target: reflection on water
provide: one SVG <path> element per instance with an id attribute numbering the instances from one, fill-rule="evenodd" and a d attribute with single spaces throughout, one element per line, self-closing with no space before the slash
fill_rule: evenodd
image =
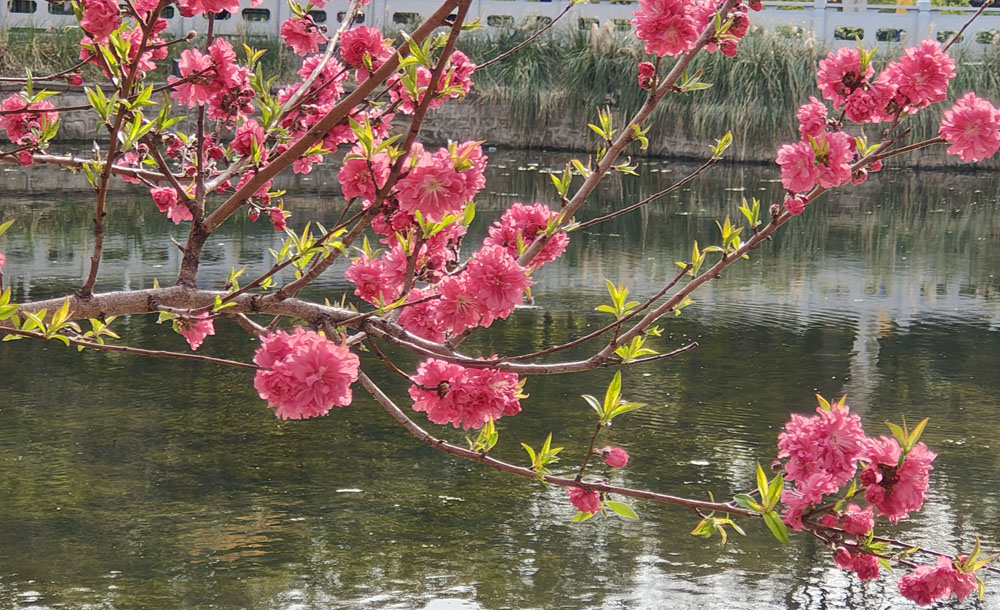
<path id="1" fill-rule="evenodd" d="M 782 550 L 757 523 L 747 523 L 748 537 L 722 545 L 688 536 L 697 518 L 676 509 L 639 503 L 640 523 L 599 519 L 573 526 L 564 490 L 543 488 L 439 455 L 413 441 L 359 391 L 354 405 L 311 422 L 277 422 L 255 395 L 247 372 L 111 354 L 75 353 L 53 345 L 19 342 L 1 347 L 0 462 L 0 606 L 58 608 L 885 608 L 903 604 L 890 581 L 862 584 L 833 569 L 828 550 L 801 538 Z M 663 323 L 662 351 L 697 339 L 702 347 L 680 358 L 626 371 L 629 396 L 651 405 L 623 419 L 604 441 L 626 445 L 634 459 L 613 476 L 614 482 L 695 496 L 731 494 L 748 486 L 755 463 L 773 458 L 776 433 L 791 410 L 806 410 L 813 392 L 846 393 L 872 433 L 886 420 L 931 415 L 926 441 L 939 453 L 929 502 L 917 522 L 900 526 L 898 534 L 951 552 L 980 533 L 988 549 L 1000 547 L 997 442 L 1000 351 L 996 249 L 1000 240 L 1000 179 L 989 175 L 898 172 L 886 172 L 859 189 L 830 194 L 744 263 L 694 297 L 698 305 Z M 727 167 L 641 213 L 576 234 L 564 258 L 535 274 L 536 307 L 520 309 L 504 324 L 469 343 L 469 352 L 509 353 L 539 350 L 602 323 L 603 278 L 628 284 L 637 298 L 650 295 L 672 275 L 694 240 L 711 242 L 716 218 L 736 212 L 740 196 L 773 197 L 779 191 L 770 168 Z M 5 277 L 21 301 L 76 289 L 85 273 L 91 238 L 86 196 L 70 192 L 0 198 L 0 218 L 18 220 L 0 244 L 8 256 Z M 141 194 L 122 193 L 112 202 L 101 286 L 107 290 L 169 283 L 178 270 L 179 253 L 167 237 L 184 238 Z M 601 392 L 612 373 L 603 372 L 529 380 L 525 413 L 502 421 L 498 455 L 521 462 L 520 440 L 536 446 L 553 429 L 569 468 L 580 458 L 591 424 L 579 394 Z M 484 222 L 513 200 L 554 201 L 546 169 L 561 168 L 566 158 L 553 155 L 531 169 L 519 152 L 494 152 L 488 189 L 478 208 Z M 278 237 L 266 226 L 241 220 L 209 241 L 202 275 L 204 286 L 220 286 L 231 267 L 265 270 Z M 616 180 L 596 193 L 594 215 L 661 189 L 681 174 L 676 165 L 652 161 L 642 181 Z M 183 340 L 145 316 L 120 320 L 119 330 L 131 345 L 180 350 Z M 296 228 L 310 219 L 332 224 L 337 210 L 331 195 L 288 199 Z M 222 323 L 204 353 L 249 359 L 255 342 Z M 311 297 L 338 299 L 348 286 L 334 273 L 314 287 Z M 374 361 L 370 366 L 401 397 L 401 389 Z M 984 605 L 1000 607 L 996 593 Z"/>

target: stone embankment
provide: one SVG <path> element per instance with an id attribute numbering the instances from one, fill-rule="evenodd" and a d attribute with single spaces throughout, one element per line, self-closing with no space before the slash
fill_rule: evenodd
<path id="1" fill-rule="evenodd" d="M 450 140 L 481 140 L 492 146 L 511 148 L 527 148 L 590 153 L 596 144 L 593 134 L 585 126 L 580 117 L 563 114 L 548 119 L 534 131 L 526 132 L 507 107 L 486 103 L 471 96 L 464 101 L 452 102 L 429 114 L 422 128 L 422 140 L 429 144 L 442 144 Z M 87 187 L 85 177 L 68 171 L 41 172 L 8 164 L 0 165 L 0 191 L 72 190 Z M 107 142 L 107 131 L 98 128 L 95 114 L 88 111 L 62 112 L 60 130 L 55 145 L 62 150 L 89 150 L 91 141 Z M 679 128 L 676 133 L 652 134 L 648 154 L 656 157 L 702 159 L 707 158 L 707 143 L 689 140 Z M 921 151 L 892 161 L 894 165 L 920 168 L 967 167 L 956 158 L 944 154 L 942 146 L 929 151 Z M 777 141 L 758 144 L 736 141 L 727 156 L 730 161 L 773 164 Z M 72 106 L 88 104 L 82 88 L 62 87 L 63 92 L 59 97 L 58 106 Z M 304 177 L 315 184 L 299 184 L 300 179 L 292 180 L 295 187 L 314 188 L 334 177 L 323 179 Z M 9 86 L 0 86 L 0 97 L 6 97 L 13 89 Z M 989 168 L 996 168 L 999 162 L 995 159 L 980 165 Z M 405 121 L 406 117 L 401 115 L 398 120 Z"/>

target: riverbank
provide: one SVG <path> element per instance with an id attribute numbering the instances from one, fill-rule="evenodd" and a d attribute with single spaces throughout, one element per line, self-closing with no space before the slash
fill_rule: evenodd
<path id="1" fill-rule="evenodd" d="M 457 138 L 483 140 L 495 146 L 588 152 L 598 143 L 586 123 L 595 122 L 597 107 L 610 106 L 620 124 L 641 106 L 646 93 L 636 85 L 636 64 L 643 57 L 637 44 L 621 33 L 596 28 L 589 30 L 547 34 L 510 57 L 477 72 L 475 88 L 466 101 L 449 104 L 429 116 L 423 131 L 425 140 L 434 144 Z M 692 63 L 691 72 L 701 71 L 703 81 L 713 85 L 706 90 L 669 96 L 653 116 L 649 151 L 631 153 L 662 157 L 706 158 L 709 144 L 732 130 L 735 143 L 726 158 L 743 162 L 772 163 L 779 144 L 797 138 L 794 112 L 815 90 L 815 66 L 828 51 L 807 40 L 758 33 L 745 38 L 736 57 L 702 54 Z M 973 89 L 994 102 L 1000 101 L 1000 46 L 991 52 L 974 54 L 960 47 L 954 52 L 958 71 L 951 88 L 952 100 Z M 518 46 L 531 32 L 517 28 L 491 36 L 469 36 L 460 46 L 478 64 Z M 87 141 L 102 137 L 88 113 L 65 114 L 59 141 Z M 945 104 L 938 104 L 909 119 L 910 141 L 935 136 Z M 893 161 L 907 166 L 928 167 L 963 165 L 938 148 Z M 296 62 L 274 48 L 264 66 L 267 73 L 287 74 L 289 62 Z M 30 42 L 29 62 L 46 49 L 67 52 L 65 43 L 47 42 L 39 33 Z M 83 89 L 56 86 L 50 88 L 67 90 L 62 105 L 87 104 Z M 879 53 L 874 60 L 878 69 L 896 53 Z M 878 139 L 879 127 L 867 126 L 868 138 Z M 992 159 L 978 166 L 999 169 L 1000 160 Z M 17 89 L 8 84 L 0 86 L 0 95 Z"/>

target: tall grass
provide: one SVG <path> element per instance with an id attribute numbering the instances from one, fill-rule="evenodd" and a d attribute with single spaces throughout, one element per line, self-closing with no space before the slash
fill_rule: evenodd
<path id="1" fill-rule="evenodd" d="M 564 29 L 547 32 L 518 52 L 475 74 L 477 101 L 508 125 L 507 145 L 543 146 L 545 136 L 538 127 L 573 116 L 580 127 L 594 120 L 597 107 L 610 106 L 620 119 L 634 115 L 647 95 L 637 84 L 637 64 L 644 56 L 637 41 L 626 33 L 594 27 L 588 30 Z M 808 39 L 787 38 L 759 32 L 745 37 L 735 58 L 728 58 L 719 53 L 698 55 L 688 72 L 702 71 L 702 80 L 713 85 L 707 90 L 669 95 L 650 120 L 657 136 L 692 142 L 710 142 L 731 130 L 736 140 L 736 157 L 752 157 L 796 136 L 795 109 L 814 94 L 816 63 L 829 52 Z M 79 52 L 80 29 L 70 28 L 55 33 L 36 30 L 0 30 L 0 75 L 23 75 L 26 67 L 36 74 L 49 73 L 73 65 Z M 1000 46 L 995 45 L 986 54 L 975 54 L 960 46 L 954 53 L 958 69 L 950 91 L 953 98 L 972 90 L 1000 103 Z M 475 33 L 460 40 L 459 47 L 479 64 L 513 48 L 531 36 L 533 29 L 521 26 L 485 34 Z M 236 37 L 230 40 L 242 56 L 242 43 L 267 50 L 261 62 L 266 75 L 277 75 L 279 85 L 295 80 L 300 60 L 274 38 Z M 934 136 L 943 110 L 940 104 L 906 120 L 915 139 Z M 880 51 L 876 56 L 877 70 L 903 49 Z M 164 61 L 153 78 L 165 78 L 171 62 Z M 868 127 L 869 134 L 877 137 L 878 127 Z"/>
<path id="2" fill-rule="evenodd" d="M 787 38 L 761 32 L 744 38 L 736 57 L 702 53 L 692 62 L 688 72 L 702 71 L 702 80 L 713 85 L 698 92 L 670 94 L 652 116 L 654 132 L 675 139 L 710 142 L 731 130 L 736 140 L 738 157 L 755 156 L 746 143 L 754 143 L 757 151 L 773 151 L 777 144 L 797 137 L 795 111 L 811 95 L 818 95 L 815 83 L 816 66 L 829 51 L 807 39 Z M 533 131 L 552 118 L 579 117 L 581 127 L 596 116 L 596 107 L 610 105 L 620 118 L 630 117 L 643 103 L 646 93 L 637 86 L 637 63 L 643 56 L 637 42 L 616 31 L 596 29 L 543 36 L 519 53 L 476 74 L 478 98 L 495 112 L 505 107 L 516 142 L 531 144 L 542 141 Z M 950 89 L 952 99 L 971 89 L 1000 103 L 1000 46 L 982 55 L 961 47 L 954 52 L 958 71 Z M 519 29 L 492 36 L 480 35 L 465 39 L 462 48 L 474 61 L 483 62 L 521 43 L 531 32 Z M 907 120 L 913 138 L 935 136 L 944 108 L 939 104 Z M 902 52 L 901 48 L 877 53 L 877 69 Z M 878 126 L 867 126 L 868 135 L 878 137 Z"/>
<path id="3" fill-rule="evenodd" d="M 68 27 L 61 30 L 47 30 L 26 28 L 0 29 L 0 76 L 22 77 L 28 69 L 35 75 L 50 74 L 63 70 L 77 63 L 80 52 L 80 42 L 84 33 L 77 27 Z M 295 72 L 302 63 L 289 48 L 273 37 L 248 36 L 242 33 L 235 36 L 227 36 L 241 59 L 244 55 L 243 44 L 266 51 L 260 62 L 265 76 L 278 76 L 281 83 L 286 83 L 299 78 Z M 170 74 L 173 60 L 177 58 L 184 45 L 170 47 L 168 59 L 158 62 L 158 68 L 149 76 L 154 80 L 162 81 Z M 85 66 L 82 71 L 85 80 L 104 80 L 96 66 Z M 204 37 L 200 36 L 193 43 L 197 46 L 204 46 Z"/>

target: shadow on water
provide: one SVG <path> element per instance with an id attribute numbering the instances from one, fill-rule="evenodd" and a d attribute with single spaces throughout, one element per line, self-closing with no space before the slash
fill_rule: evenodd
<path id="1" fill-rule="evenodd" d="M 413 441 L 357 388 L 355 405 L 311 422 L 276 422 L 255 394 L 249 373 L 182 362 L 68 351 L 57 345 L 23 342 L 3 345 L 0 372 L 5 397 L 0 411 L 0 607 L 87 608 L 885 608 L 902 604 L 889 581 L 861 584 L 832 568 L 828 550 L 802 539 L 782 550 L 757 523 L 746 523 L 748 535 L 724 546 L 688 536 L 697 519 L 671 508 L 635 502 L 641 522 L 601 519 L 574 526 L 563 489 L 547 489 L 441 456 Z M 830 194 L 751 257 L 694 297 L 698 304 L 662 322 L 661 352 L 697 340 L 701 347 L 685 356 L 626 371 L 627 395 L 650 405 L 621 420 L 603 441 L 625 446 L 634 457 L 627 468 L 607 475 L 615 482 L 693 496 L 725 496 L 747 487 L 756 463 L 773 459 L 775 436 L 791 410 L 808 410 L 813 392 L 847 396 L 873 434 L 884 420 L 932 416 L 925 439 L 939 454 L 928 504 L 916 522 L 898 527 L 898 534 L 951 552 L 978 533 L 988 548 L 998 547 L 997 443 L 1000 346 L 996 250 L 1000 236 L 1000 177 L 885 172 L 858 189 Z M 760 196 L 766 205 L 780 192 L 771 172 L 745 166 L 723 168 L 640 213 L 575 234 L 564 258 L 534 274 L 536 302 L 466 345 L 472 354 L 517 353 L 539 350 L 606 322 L 593 308 L 605 299 L 604 277 L 630 286 L 633 297 L 648 297 L 675 273 L 694 241 L 712 242 L 715 218 L 736 212 L 740 197 Z M 19 301 L 73 291 L 86 272 L 91 237 L 86 198 L 71 192 L 0 199 L 0 218 L 18 221 L 0 243 L 7 256 L 5 275 Z M 180 255 L 168 236 L 185 237 L 140 193 L 118 193 L 111 206 L 101 289 L 139 288 L 172 281 Z M 530 379 L 525 413 L 502 421 L 498 456 L 521 461 L 520 440 L 537 446 L 551 429 L 565 449 L 564 470 L 578 462 L 592 425 L 580 393 L 601 393 L 612 373 L 604 372 Z M 554 201 L 547 171 L 562 169 L 565 156 L 541 157 L 535 167 L 518 151 L 493 152 L 490 177 L 467 248 L 479 244 L 489 220 L 512 201 Z M 241 218 L 209 241 L 202 273 L 204 286 L 220 286 L 231 266 L 262 272 L 280 238 L 268 226 Z M 655 192 L 684 174 L 678 165 L 652 161 L 641 180 L 615 179 L 595 194 L 595 216 Z M 184 341 L 148 317 L 132 316 L 115 324 L 129 345 L 181 350 Z M 238 330 L 222 323 L 202 352 L 249 360 L 255 343 Z M 336 202 L 326 195 L 287 200 L 296 229 L 310 219 L 332 224 Z M 312 289 L 311 297 L 338 299 L 349 287 L 333 272 Z M 401 399 L 406 389 L 372 361 L 369 367 Z"/>

